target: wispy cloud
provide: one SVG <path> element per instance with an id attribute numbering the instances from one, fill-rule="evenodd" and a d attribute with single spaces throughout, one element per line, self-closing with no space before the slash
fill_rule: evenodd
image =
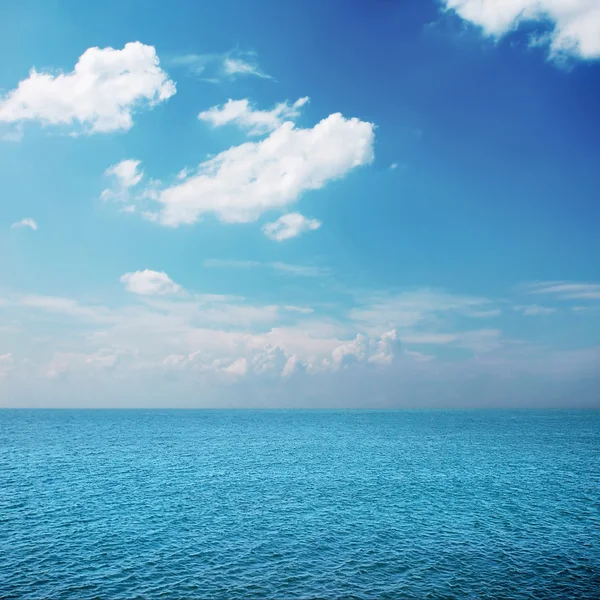
<path id="1" fill-rule="evenodd" d="M 268 264 L 275 270 L 292 275 L 304 277 L 321 277 L 328 274 L 329 270 L 321 267 L 298 265 L 281 262 L 273 262 Z"/>
<path id="2" fill-rule="evenodd" d="M 84 305 L 74 299 L 54 296 L 47 296 L 31 294 L 12 298 L 0 299 L 0 303 L 7 307 L 32 309 L 48 313 L 56 314 L 75 319 L 79 319 L 99 323 L 109 322 L 111 319 L 111 311 L 107 308 L 103 306 L 91 305 Z"/>
<path id="3" fill-rule="evenodd" d="M 516 311 L 521 313 L 525 316 L 542 316 L 552 314 L 556 312 L 556 308 L 543 306 L 534 304 L 535 305 L 516 305 L 512 308 Z"/>
<path id="4" fill-rule="evenodd" d="M 600 305 L 590 305 L 586 306 L 574 306 L 570 309 L 574 312 L 579 313 L 583 313 L 600 311 Z"/>
<path id="5" fill-rule="evenodd" d="M 36 221 L 31 218 L 24 218 L 16 222 L 11 225 L 11 229 L 20 228 L 28 228 L 34 231 L 38 229 L 38 225 Z"/>
<path id="6" fill-rule="evenodd" d="M 248 260 L 209 259 L 208 259 L 203 260 L 203 266 L 210 268 L 227 268 L 242 269 L 265 268 L 271 269 L 286 274 L 304 277 L 320 277 L 328 274 L 329 270 L 322 267 L 292 264 L 277 261 L 273 262 L 264 262 Z"/>
<path id="7" fill-rule="evenodd" d="M 550 295 L 560 299 L 585 299 L 596 300 L 600 299 L 600 284 L 596 283 L 591 283 L 560 281 L 551 281 L 549 282 L 538 282 L 527 284 L 524 289 L 529 294 L 540 294 Z"/>
<path id="8" fill-rule="evenodd" d="M 290 305 L 287 305 L 283 307 L 285 310 L 293 312 L 297 312 L 303 314 L 310 314 L 314 312 L 314 309 L 309 307 L 302 307 Z"/>
<path id="9" fill-rule="evenodd" d="M 391 327 L 411 327 L 423 321 L 433 322 L 438 321 L 446 315 L 452 314 L 474 318 L 481 318 L 481 311 L 495 310 L 493 301 L 485 298 L 456 295 L 441 290 L 429 289 L 417 289 L 419 290 L 401 292 L 396 294 L 386 293 L 365 298 L 360 298 L 359 306 L 350 311 L 349 318 L 354 321 L 361 322 L 370 327 L 374 326 L 380 329 L 385 329 Z"/>
<path id="10" fill-rule="evenodd" d="M 265 264 L 258 261 L 244 260 L 240 260 L 218 259 L 210 258 L 212 259 L 205 259 L 203 262 L 203 266 L 211 268 L 252 268 L 264 266 Z"/>
<path id="11" fill-rule="evenodd" d="M 271 76 L 263 72 L 254 60 L 248 60 L 241 58 L 235 58 L 230 56 L 225 59 L 223 65 L 226 74 L 230 76 L 255 76 L 267 79 L 273 79 Z"/>
<path id="12" fill-rule="evenodd" d="M 195 54 L 191 53 L 172 57 L 166 60 L 167 64 L 174 67 L 186 67 L 190 74 L 198 76 L 202 75 L 209 64 L 222 60 L 222 55 L 216 54 Z"/>
<path id="13" fill-rule="evenodd" d="M 208 53 L 202 54 L 190 53 L 172 57 L 166 61 L 171 66 L 185 68 L 191 76 L 198 77 L 204 81 L 211 83 L 216 83 L 241 77 L 255 77 L 274 81 L 274 78 L 263 71 L 258 62 L 256 53 L 252 51 L 243 51 L 236 48 L 228 52 L 222 53 Z"/>
<path id="14" fill-rule="evenodd" d="M 478 353 L 490 352 L 500 347 L 502 332 L 497 329 L 481 329 L 461 332 L 445 333 L 437 333 L 431 332 L 399 334 L 402 342 L 411 345 L 415 345 L 419 346 L 424 345 L 428 346 L 451 345 Z"/>

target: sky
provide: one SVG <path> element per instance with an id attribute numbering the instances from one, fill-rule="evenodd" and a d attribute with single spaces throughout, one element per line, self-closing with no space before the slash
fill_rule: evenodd
<path id="1" fill-rule="evenodd" d="M 300 5 L 277 0 L 204 2 L 9 0 L 0 3 L 0 407 L 464 408 L 483 407 L 600 407 L 600 0 L 310 0 Z"/>

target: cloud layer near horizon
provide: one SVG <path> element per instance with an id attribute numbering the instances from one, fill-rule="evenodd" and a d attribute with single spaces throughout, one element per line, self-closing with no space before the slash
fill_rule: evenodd
<path id="1" fill-rule="evenodd" d="M 193 292 L 174 282 L 166 273 L 147 269 L 124 274 L 119 280 L 135 301 L 117 309 L 61 297 L 26 295 L 0 298 L 4 312 L 34 327 L 20 333 L 26 337 L 37 331 L 38 341 L 35 356 L 4 354 L 0 357 L 1 385 L 8 391 L 20 382 L 62 381 L 62 387 L 105 384 L 107 375 L 114 385 L 135 385 L 148 377 L 163 386 L 175 376 L 181 385 L 200 384 L 226 390 L 244 379 L 273 389 L 291 379 L 304 387 L 312 378 L 311 397 L 325 400 L 317 388 L 335 380 L 344 387 L 359 373 L 364 382 L 385 382 L 385 392 L 374 405 L 394 405 L 394 381 L 419 383 L 418 397 L 427 381 L 437 386 L 461 373 L 460 378 L 489 377 L 502 381 L 524 377 L 560 383 L 593 375 L 600 360 L 600 348 L 560 352 L 508 337 L 498 328 L 489 326 L 500 312 L 512 308 L 504 302 L 428 289 L 415 290 L 392 294 L 358 294 L 351 305 L 323 313 L 313 307 L 254 303 L 241 297 Z M 60 349 L 38 335 L 52 323 L 61 323 L 64 333 Z M 452 328 L 458 318 L 468 320 L 470 328 Z M 523 311 L 521 318 L 532 318 L 539 313 Z M 476 400 L 471 396 L 462 403 L 471 404 Z"/>

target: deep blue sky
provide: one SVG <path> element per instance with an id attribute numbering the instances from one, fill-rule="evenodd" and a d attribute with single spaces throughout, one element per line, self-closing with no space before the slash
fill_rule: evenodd
<path id="1" fill-rule="evenodd" d="M 598 402 L 594 374 L 600 366 L 600 213 L 598 194 L 600 179 L 600 52 L 559 9 L 524 22 L 490 0 L 508 24 L 502 29 L 469 13 L 474 0 L 433 1 L 345 1 L 293 3 L 270 1 L 80 3 L 24 0 L 0 6 L 0 170 L 0 404 L 135 404 L 344 405 L 344 389 L 380 390 L 375 402 L 367 391 L 347 403 L 355 405 L 396 405 L 402 387 L 402 405 L 486 405 L 490 390 L 495 390 L 493 404 L 565 404 Z M 247 124 L 281 103 L 309 96 L 311 101 L 257 133 Z M 228 99 L 249 101 L 243 119 L 220 126 L 197 115 L 214 107 L 216 115 Z M 100 64 L 93 77 L 68 75 L 84 52 L 97 47 Z M 279 241 L 264 227 L 290 213 L 303 224 Z M 207 183 L 207 159 L 229 150 L 231 171 Z M 285 145 L 262 164 L 254 153 L 278 135 Z M 128 184 L 106 170 L 122 161 L 137 161 Z M 118 125 L 111 107 L 119 93 L 132 122 Z M 132 41 L 153 54 L 131 65 Z M 182 216 L 183 187 L 192 190 L 185 201 L 193 217 Z M 100 385 L 107 389 L 102 398 L 81 399 Z M 563 30 L 572 37 L 556 56 Z M 474 378 L 484 381 L 475 391 L 464 386 Z M 595 26 L 580 0 L 580 17 Z M 318 394 L 331 385 L 340 397 Z M 116 84 L 106 96 L 96 86 Z M 30 69 L 49 74 L 33 81 Z M 293 133 L 277 129 L 294 120 Z M 339 129 L 313 129 L 321 121 Z M 135 91 L 142 80 L 150 95 Z M 265 174 L 275 163 L 276 181 Z M 160 88 L 165 98 L 150 97 Z"/>

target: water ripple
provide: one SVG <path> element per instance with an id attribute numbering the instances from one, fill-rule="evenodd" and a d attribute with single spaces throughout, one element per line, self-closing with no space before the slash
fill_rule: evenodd
<path id="1" fill-rule="evenodd" d="M 388 599 L 409 598 L 600 598 L 600 414 L 593 412 L 462 411 L 432 412 L 140 411 L 0 411 L 0 598 L 49 599 L 212 598 L 324 598 Z"/>

